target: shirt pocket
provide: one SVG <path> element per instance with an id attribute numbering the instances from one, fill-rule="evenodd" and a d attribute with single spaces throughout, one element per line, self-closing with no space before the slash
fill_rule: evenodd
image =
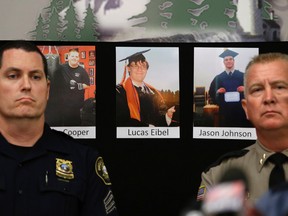
<path id="1" fill-rule="evenodd" d="M 43 213 L 37 215 L 62 215 L 66 216 L 67 215 L 71 216 L 78 215 L 80 210 L 81 204 L 83 202 L 84 192 L 84 181 L 80 179 L 64 179 L 59 177 L 55 175 L 45 175 L 45 178 L 41 177 L 39 181 L 39 190 L 41 199 L 38 204 L 36 208 L 40 210 Z"/>

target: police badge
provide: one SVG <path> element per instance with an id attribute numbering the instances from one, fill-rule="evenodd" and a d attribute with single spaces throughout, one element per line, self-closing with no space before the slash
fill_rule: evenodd
<path id="1" fill-rule="evenodd" d="M 74 179 L 74 175 L 73 170 L 72 161 L 62 159 L 58 158 L 56 158 L 56 175 L 62 178 L 67 179 Z"/>
<path id="2" fill-rule="evenodd" d="M 95 164 L 95 169 L 96 173 L 103 181 L 106 185 L 111 185 L 110 179 L 108 173 L 108 172 L 105 165 L 102 157 L 98 157 Z"/>

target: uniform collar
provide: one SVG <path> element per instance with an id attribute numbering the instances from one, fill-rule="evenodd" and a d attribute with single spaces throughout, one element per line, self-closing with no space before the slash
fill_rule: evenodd
<path id="1" fill-rule="evenodd" d="M 265 164 L 265 163 L 269 157 L 275 153 L 264 146 L 263 146 L 259 140 L 257 140 L 256 143 L 256 149 L 257 155 L 256 153 L 257 161 L 257 168 L 258 172 L 261 172 L 262 169 Z M 286 155 L 288 158 L 288 149 L 282 152 L 282 153 Z"/>
<path id="2" fill-rule="evenodd" d="M 58 152 L 60 153 L 69 154 L 69 148 L 65 148 L 66 144 L 65 146 L 61 145 L 59 145 L 59 140 L 57 143 L 56 136 L 57 136 L 50 127 L 46 124 L 45 123 L 43 134 L 33 147 L 27 156 L 24 160 L 28 160 L 33 158 L 38 157 L 44 154 L 48 151 Z M 9 145 L 11 145 L 0 133 L 0 153 L 4 154 L 10 157 L 15 158 L 17 159 L 15 154 L 11 149 Z"/>
<path id="3" fill-rule="evenodd" d="M 71 153 L 70 152 L 70 148 L 66 148 L 66 145 L 61 145 L 68 142 L 66 140 L 65 138 L 69 137 L 69 139 L 74 139 L 62 132 L 60 132 L 50 128 L 51 127 L 47 124 L 45 124 L 44 128 L 44 132 L 42 136 L 39 140 L 39 144 L 41 147 L 51 151 L 67 154 Z"/>

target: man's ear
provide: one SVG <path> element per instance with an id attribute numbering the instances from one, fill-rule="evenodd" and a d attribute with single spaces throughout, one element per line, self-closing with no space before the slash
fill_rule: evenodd
<path id="1" fill-rule="evenodd" d="M 246 99 L 242 99 L 241 102 L 243 110 L 244 109 L 246 116 L 247 120 L 249 120 L 249 118 L 247 110 L 247 100 Z"/>
<path id="2" fill-rule="evenodd" d="M 49 79 L 47 79 L 47 90 L 48 88 L 47 92 L 48 90 L 47 95 L 47 101 L 49 99 L 50 95 L 50 89 L 51 83 Z"/>

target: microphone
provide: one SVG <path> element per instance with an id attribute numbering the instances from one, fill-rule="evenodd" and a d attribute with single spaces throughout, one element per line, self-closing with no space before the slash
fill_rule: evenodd
<path id="1" fill-rule="evenodd" d="M 245 174 L 241 169 L 237 168 L 231 168 L 226 171 L 220 180 L 218 184 L 211 188 L 207 193 L 203 201 L 202 210 L 206 216 L 216 216 L 225 215 L 234 216 L 245 215 L 246 208 L 246 204 L 245 200 L 246 196 L 246 192 L 248 191 L 248 182 L 247 178 Z"/>
<path id="2" fill-rule="evenodd" d="M 246 175 L 243 171 L 242 169 L 235 167 L 228 169 L 220 179 L 219 183 L 231 182 L 240 181 L 244 184 L 245 188 L 245 189 L 248 193 L 249 190 L 248 185 L 248 180 Z"/>

